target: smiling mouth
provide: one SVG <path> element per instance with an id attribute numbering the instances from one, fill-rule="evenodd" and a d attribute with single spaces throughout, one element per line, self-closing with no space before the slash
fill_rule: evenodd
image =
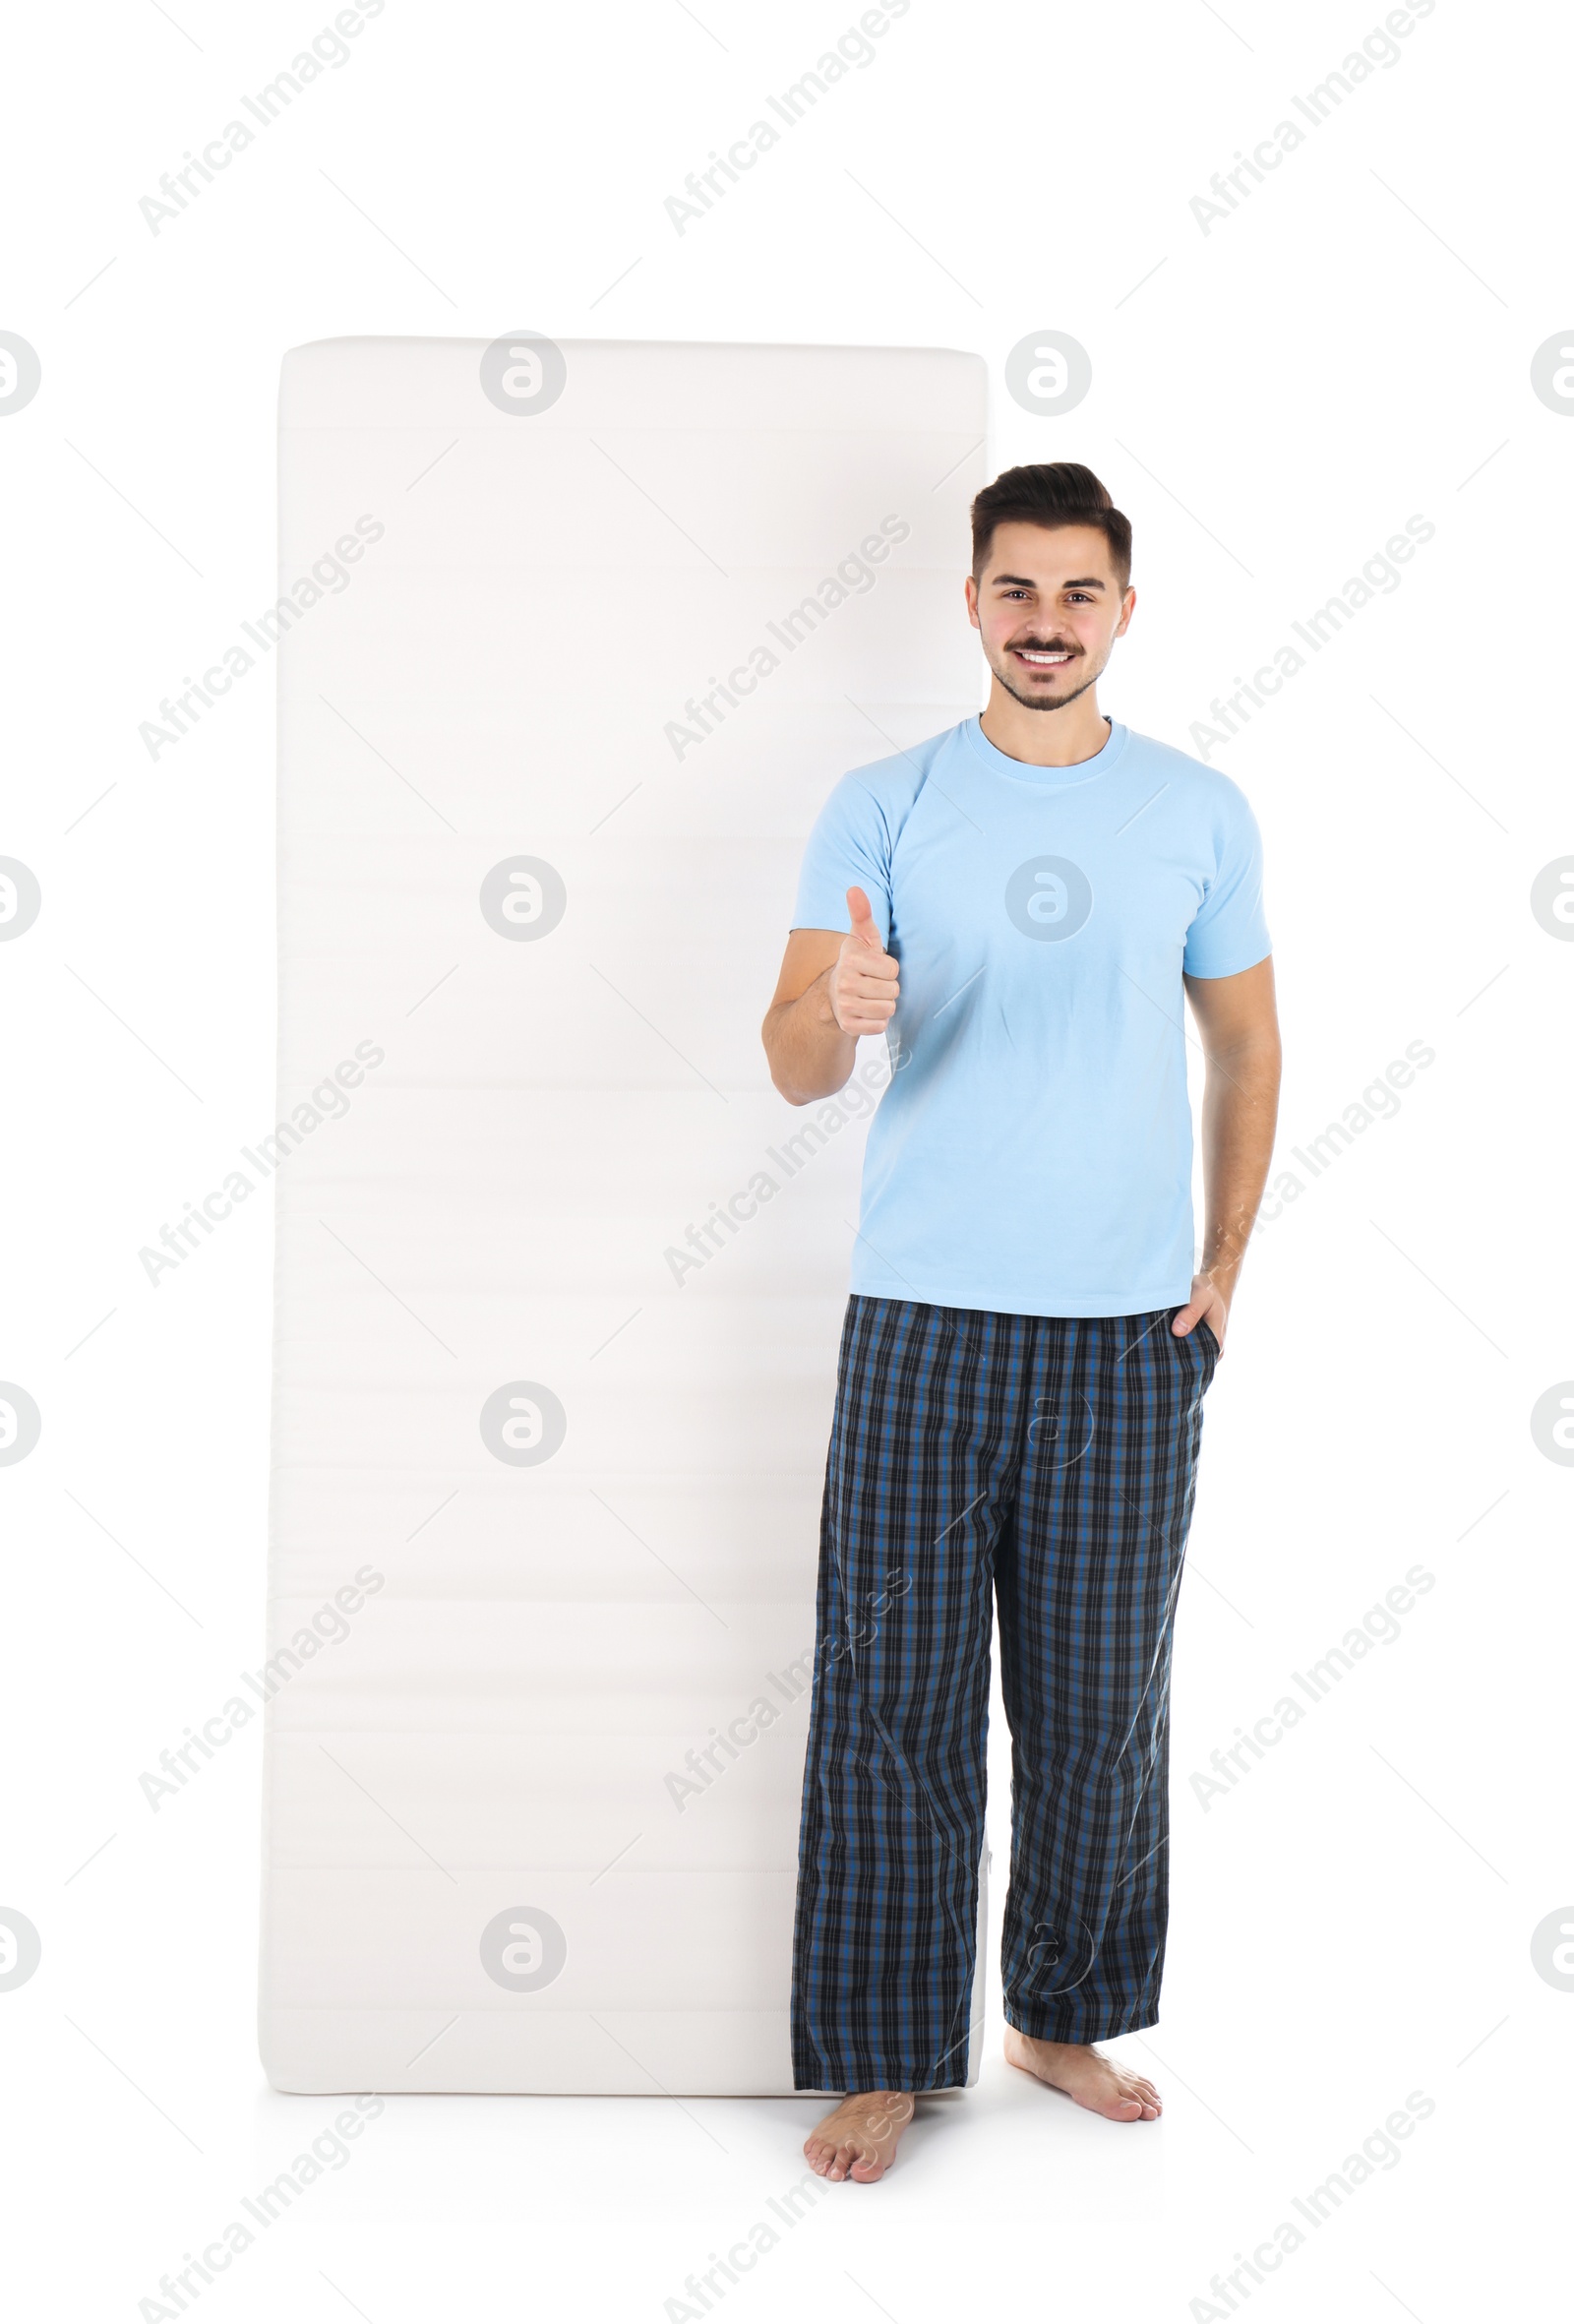
<path id="1" fill-rule="evenodd" d="M 1068 663 L 1074 657 L 1069 649 L 1037 649 L 1014 646 L 1009 649 L 1016 657 L 1034 668 L 1059 668 Z"/>

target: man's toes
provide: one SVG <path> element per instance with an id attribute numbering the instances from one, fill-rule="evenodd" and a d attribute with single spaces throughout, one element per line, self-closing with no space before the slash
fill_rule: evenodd
<path id="1" fill-rule="evenodd" d="M 851 2168 L 850 2175 L 855 2179 L 866 2182 L 877 2180 L 883 2175 L 884 2164 L 876 2156 L 866 2157 L 861 2155 Z"/>

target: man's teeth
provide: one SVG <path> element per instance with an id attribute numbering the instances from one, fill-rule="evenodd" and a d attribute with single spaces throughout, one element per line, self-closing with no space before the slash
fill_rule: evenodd
<path id="1" fill-rule="evenodd" d="M 1060 651 L 1041 651 L 1033 649 L 1017 648 L 1016 650 L 1022 658 L 1035 662 L 1046 664 L 1057 664 L 1069 660 L 1070 656 L 1068 652 Z"/>

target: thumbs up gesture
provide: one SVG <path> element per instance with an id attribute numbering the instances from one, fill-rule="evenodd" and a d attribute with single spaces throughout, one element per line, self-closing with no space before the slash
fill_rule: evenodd
<path id="1" fill-rule="evenodd" d="M 853 1037 L 884 1031 L 895 1010 L 898 997 L 898 963 L 884 948 L 873 917 L 869 897 L 859 887 L 852 887 L 846 891 L 851 927 L 829 974 L 828 993 L 832 1012 L 839 1027 Z"/>

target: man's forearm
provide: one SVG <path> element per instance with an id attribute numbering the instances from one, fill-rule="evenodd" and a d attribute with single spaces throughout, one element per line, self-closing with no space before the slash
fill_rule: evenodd
<path id="1" fill-rule="evenodd" d="M 792 1104 L 801 1105 L 837 1093 L 849 1080 L 856 1057 L 857 1039 L 840 1028 L 831 1009 L 828 988 L 834 963 L 813 981 L 795 1001 L 773 1005 L 763 1022 L 762 1037 L 775 1088 Z"/>
<path id="2" fill-rule="evenodd" d="M 1272 1158 L 1282 1061 L 1277 1037 L 1262 1037 L 1209 1055 L 1203 1101 L 1203 1155 L 1207 1217 L 1200 1267 L 1229 1299 L 1243 1259 Z"/>

